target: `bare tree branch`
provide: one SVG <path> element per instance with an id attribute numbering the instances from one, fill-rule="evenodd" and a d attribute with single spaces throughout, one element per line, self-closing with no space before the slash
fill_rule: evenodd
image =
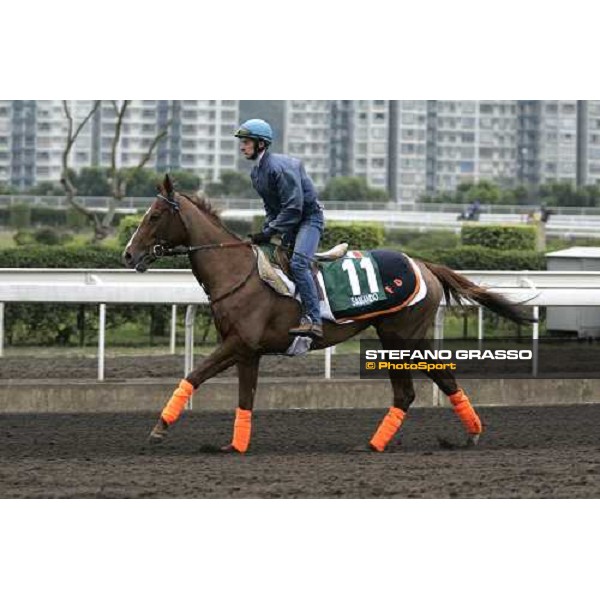
<path id="1" fill-rule="evenodd" d="M 139 163 L 136 169 L 142 169 L 150 159 L 156 147 L 159 143 L 167 134 L 170 127 L 172 123 L 172 119 L 169 119 L 162 130 L 155 136 L 151 144 L 146 153 L 142 158 Z"/>
<path id="2" fill-rule="evenodd" d="M 116 174 L 117 170 L 116 160 L 118 144 L 120 140 L 124 118 L 125 114 L 130 103 L 130 100 L 125 100 L 119 108 L 116 101 L 111 101 L 117 117 L 117 120 L 115 126 L 115 134 L 113 138 L 111 150 L 111 174 Z"/>
<path id="3" fill-rule="evenodd" d="M 66 193 L 66 198 L 70 205 L 90 219 L 93 222 L 96 229 L 100 225 L 100 221 L 97 215 L 82 204 L 75 200 L 77 190 L 70 177 L 68 164 L 69 154 L 76 140 L 83 128 L 100 106 L 101 101 L 95 101 L 91 109 L 77 128 L 73 131 L 74 124 L 72 115 L 67 101 L 63 100 L 62 105 L 67 121 L 67 138 L 62 155 L 62 172 L 60 181 L 64 188 Z"/>
<path id="4" fill-rule="evenodd" d="M 150 145 L 135 167 L 128 169 L 117 169 L 117 155 L 118 143 L 121 137 L 124 118 L 128 107 L 131 101 L 124 101 L 120 107 L 116 101 L 112 101 L 112 105 L 117 117 L 115 125 L 115 135 L 112 142 L 110 175 L 111 183 L 111 193 L 113 197 L 109 205 L 108 210 L 103 219 L 103 224 L 105 228 L 110 227 L 117 207 L 126 195 L 127 187 L 137 172 L 144 168 L 151 158 L 157 146 L 163 138 L 167 135 L 173 119 L 169 119 L 166 123 L 151 141 Z"/>

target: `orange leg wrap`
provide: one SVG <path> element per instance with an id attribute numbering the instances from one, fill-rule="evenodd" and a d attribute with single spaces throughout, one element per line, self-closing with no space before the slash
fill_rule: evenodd
<path id="1" fill-rule="evenodd" d="M 232 445 L 238 452 L 245 453 L 249 446 L 251 434 L 251 421 L 252 411 L 239 408 L 237 408 L 234 426 Z"/>
<path id="2" fill-rule="evenodd" d="M 193 385 L 185 379 L 181 379 L 178 387 L 174 392 L 161 413 L 161 417 L 166 423 L 170 425 L 178 419 L 185 405 L 191 396 L 194 390 Z"/>
<path id="3" fill-rule="evenodd" d="M 383 419 L 370 442 L 371 447 L 379 452 L 383 452 L 385 448 L 400 427 L 406 414 L 403 410 L 395 407 L 391 407 L 386 415 Z"/>
<path id="4" fill-rule="evenodd" d="M 463 425 L 469 434 L 480 434 L 483 428 L 479 417 L 473 408 L 467 396 L 461 388 L 456 392 L 449 396 L 450 402 L 452 403 L 455 412 L 460 419 Z"/>

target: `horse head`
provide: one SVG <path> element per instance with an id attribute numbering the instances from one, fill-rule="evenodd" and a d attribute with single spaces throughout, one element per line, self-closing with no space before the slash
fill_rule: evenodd
<path id="1" fill-rule="evenodd" d="M 162 183 L 157 186 L 158 193 L 155 199 L 143 217 L 138 227 L 129 241 L 122 255 L 123 264 L 140 272 L 144 272 L 150 264 L 160 257 L 165 248 L 170 248 L 187 243 L 188 235 L 181 216 L 180 198 L 174 188 L 171 178 L 166 174 Z"/>

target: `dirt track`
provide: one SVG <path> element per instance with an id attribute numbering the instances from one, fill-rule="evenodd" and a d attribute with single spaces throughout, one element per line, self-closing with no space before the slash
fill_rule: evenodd
<path id="1" fill-rule="evenodd" d="M 380 410 L 338 411 L 256 411 L 251 451 L 245 456 L 210 454 L 204 446 L 225 444 L 230 439 L 233 413 L 186 414 L 172 430 L 170 439 L 161 446 L 149 448 L 145 438 L 157 415 L 144 413 L 81 415 L 0 415 L 0 497 L 210 497 L 214 498 L 345 497 L 363 498 L 380 497 L 559 497 L 563 498 L 600 497 L 600 405 L 479 409 L 488 427 L 479 447 L 474 449 L 442 450 L 437 441 L 438 434 L 459 442 L 463 433 L 450 409 L 413 409 L 404 424 L 399 443 L 382 455 L 352 450 L 366 443 L 383 414 Z"/>
<path id="2" fill-rule="evenodd" d="M 0 379 L 22 378 L 25 372 L 31 372 L 34 379 L 95 379 L 97 375 L 97 358 L 80 356 L 58 357 L 47 357 L 5 356 L 0 362 Z M 156 356 L 141 355 L 131 356 L 107 357 L 105 361 L 105 376 L 107 380 L 117 380 L 139 378 L 181 378 L 184 361 L 183 355 L 162 355 Z M 262 358 L 260 368 L 261 375 L 275 375 L 279 377 L 323 377 L 324 369 L 324 358 L 322 354 L 308 354 L 303 356 L 293 358 L 282 356 L 266 356 Z M 359 376 L 359 359 L 357 355 L 347 354 L 340 354 L 333 357 L 332 375 L 337 376 Z M 228 377 L 236 376 L 236 368 L 232 367 L 217 376 Z M 201 358 L 197 353 L 196 360 Z"/>

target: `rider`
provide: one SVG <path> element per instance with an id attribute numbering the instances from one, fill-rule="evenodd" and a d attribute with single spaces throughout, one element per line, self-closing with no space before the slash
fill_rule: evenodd
<path id="1" fill-rule="evenodd" d="M 251 172 L 252 184 L 263 200 L 266 213 L 266 220 L 260 233 L 251 234 L 252 242 L 256 244 L 270 243 L 272 236 L 280 235 L 285 246 L 293 247 L 290 269 L 302 302 L 304 315 L 299 326 L 290 330 L 290 334 L 321 338 L 323 334 L 317 289 L 311 273 L 311 263 L 318 246 L 324 226 L 323 207 L 318 199 L 316 190 L 303 165 L 299 160 L 286 155 L 270 153 L 269 148 L 273 138 L 272 127 L 263 119 L 251 119 L 244 122 L 234 134 L 240 141 L 240 150 L 247 159 L 257 161 Z"/>

